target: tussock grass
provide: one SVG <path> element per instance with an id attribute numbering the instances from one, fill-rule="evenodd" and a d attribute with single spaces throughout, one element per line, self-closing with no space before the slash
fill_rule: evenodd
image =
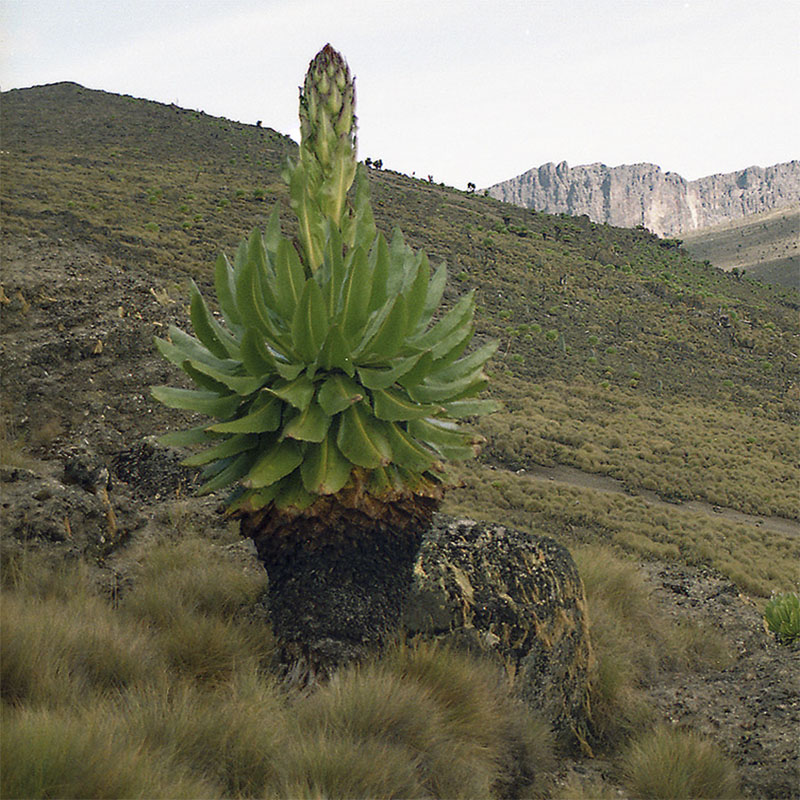
<path id="1" fill-rule="evenodd" d="M 0 751 L 0 793 L 5 798 L 126 798 L 140 797 L 185 799 L 216 798 L 221 796 L 217 787 L 203 778 L 201 773 L 190 775 L 171 764 L 157 752 L 141 747 L 139 742 L 123 739 L 115 735 L 115 722 L 104 705 L 99 705 L 80 713 L 64 710 L 26 708 L 2 713 L 3 741 Z"/>
<path id="2" fill-rule="evenodd" d="M 719 633 L 708 627 L 690 623 L 676 623 L 654 611 L 654 605 L 643 577 L 635 564 L 614 554 L 608 547 L 584 546 L 574 550 L 573 555 L 584 583 L 590 612 L 590 628 L 597 660 L 592 689 L 592 707 L 594 731 L 601 744 L 615 746 L 640 732 L 653 722 L 654 713 L 645 693 L 646 686 L 655 681 L 662 670 L 699 669 L 724 666 L 732 657 Z"/>
<path id="3" fill-rule="evenodd" d="M 508 685 L 502 683 L 495 668 L 462 654 L 420 642 L 414 646 L 397 645 L 389 649 L 377 662 L 341 674 L 327 686 L 294 706 L 294 719 L 303 740 L 311 733 L 321 747 L 330 739 L 337 753 L 339 741 L 370 741 L 390 749 L 389 765 L 401 750 L 416 768 L 419 791 L 425 796 L 461 798 L 503 796 L 512 786 L 539 797 L 545 786 L 545 775 L 554 766 L 552 734 L 547 726 L 526 711 L 510 696 Z M 310 784 L 310 791 L 323 791 L 325 796 L 338 796 L 336 784 Z M 379 788 L 378 782 L 365 796 L 372 796 Z M 298 752 L 306 753 L 307 744 L 302 745 Z"/>
<path id="4" fill-rule="evenodd" d="M 133 590 L 122 599 L 122 607 L 134 616 L 150 620 L 154 625 L 168 625 L 174 615 L 186 612 L 210 615 L 227 620 L 233 619 L 242 609 L 253 603 L 266 587 L 266 574 L 262 572 L 247 572 L 239 565 L 221 555 L 219 549 L 213 544 L 198 537 L 190 537 L 173 542 L 161 542 L 151 549 L 136 573 Z"/>
<path id="5" fill-rule="evenodd" d="M 624 768 L 627 787 L 635 798 L 660 798 L 680 800 L 707 798 L 717 800 L 739 797 L 738 780 L 734 766 L 715 744 L 692 732 L 664 726 L 660 726 L 651 733 L 637 740 L 626 754 Z"/>
<path id="6" fill-rule="evenodd" d="M 12 592 L 3 592 L 0 607 L 0 647 L 3 656 L 0 661 L 1 693 L 5 701 L 33 706 L 47 705 L 51 706 L 72 703 L 90 693 L 101 694 L 140 685 L 164 667 L 163 659 L 144 630 L 136 624 L 125 625 L 100 598 L 78 596 L 67 601 L 57 596 L 44 597 L 22 596 Z"/>
<path id="7" fill-rule="evenodd" d="M 496 668 L 468 656 L 425 645 L 391 647 L 380 659 L 345 671 L 312 695 L 291 693 L 275 686 L 264 667 L 272 648 L 269 632 L 252 622 L 250 612 L 265 582 L 260 573 L 245 577 L 221 547 L 191 539 L 156 544 L 140 554 L 138 566 L 113 599 L 103 596 L 91 570 L 79 564 L 56 569 L 50 560 L 27 554 L 3 591 L 3 796 L 14 797 L 472 797 L 507 796 L 522 789 L 530 796 L 546 797 L 547 773 L 554 766 L 550 729 L 514 700 Z"/>
<path id="8" fill-rule="evenodd" d="M 307 798 L 311 800 L 327 798 L 422 798 L 427 794 L 421 785 L 415 763 L 405 748 L 375 739 L 332 738 L 318 732 L 306 738 L 297 738 L 284 754 L 283 771 L 285 776 L 276 788 L 275 796 L 283 798 Z"/>
<path id="9" fill-rule="evenodd" d="M 128 693 L 120 703 L 119 713 L 127 741 L 141 740 L 151 750 L 162 754 L 174 764 L 195 774 L 207 776 L 223 789 L 225 796 L 242 797 L 260 796 L 268 785 L 275 784 L 285 748 L 286 737 L 286 717 L 281 697 L 268 679 L 252 670 L 243 668 L 234 675 L 229 682 L 210 691 L 195 683 L 172 681 L 165 685 L 154 685 L 142 691 Z"/>
<path id="10" fill-rule="evenodd" d="M 228 679 L 239 665 L 267 662 L 273 650 L 272 634 L 263 626 L 248 618 L 246 609 L 254 603 L 266 585 L 266 575 L 260 572 L 249 573 L 220 554 L 213 544 L 193 537 L 175 542 L 161 542 L 154 547 L 135 575 L 133 587 L 119 599 L 120 610 L 130 618 L 147 624 L 153 632 L 154 640 L 170 669 L 185 677 L 202 681 L 218 681 Z"/>

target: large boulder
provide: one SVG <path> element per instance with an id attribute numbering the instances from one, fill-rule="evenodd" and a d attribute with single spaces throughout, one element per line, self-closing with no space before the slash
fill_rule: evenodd
<path id="1" fill-rule="evenodd" d="M 425 536 L 418 557 L 404 621 L 408 633 L 490 655 L 506 668 L 521 698 L 551 723 L 560 740 L 585 748 L 589 711 L 588 689 L 593 660 L 589 636 L 584 589 L 570 553 L 554 539 L 517 531 L 496 523 L 485 523 L 437 515 Z"/>

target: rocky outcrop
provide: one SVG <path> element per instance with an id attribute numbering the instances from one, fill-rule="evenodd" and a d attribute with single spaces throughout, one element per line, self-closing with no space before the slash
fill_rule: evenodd
<path id="1" fill-rule="evenodd" d="M 593 661 L 583 586 L 569 552 L 555 540 L 514 530 L 499 524 L 436 516 L 422 543 L 414 572 L 414 580 L 404 619 L 407 633 L 476 651 L 494 658 L 510 672 L 520 696 L 549 722 L 562 740 L 585 746 L 589 707 L 588 690 Z"/>
<path id="2" fill-rule="evenodd" d="M 570 168 L 566 162 L 547 164 L 489 188 L 489 194 L 499 200 L 553 214 L 588 215 L 593 221 L 621 227 L 643 226 L 660 235 L 673 236 L 682 232 L 707 227 L 800 202 L 800 161 L 795 160 L 765 168 L 753 166 L 734 173 L 713 175 L 689 182 L 676 173 L 664 172 L 654 164 L 640 164 L 611 167 L 598 163 Z"/>

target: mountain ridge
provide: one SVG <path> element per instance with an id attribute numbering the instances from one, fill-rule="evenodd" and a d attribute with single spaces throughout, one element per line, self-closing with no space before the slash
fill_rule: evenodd
<path id="1" fill-rule="evenodd" d="M 586 215 L 593 221 L 623 227 L 642 226 L 661 236 L 672 236 L 794 204 L 800 202 L 800 161 L 794 160 L 766 167 L 750 166 L 736 172 L 715 174 L 689 182 L 676 172 L 663 172 L 657 164 L 644 163 L 611 167 L 599 162 L 571 167 L 565 161 L 555 164 L 550 162 L 488 188 L 488 194 L 498 200 L 552 214 L 565 213 L 575 216 Z"/>

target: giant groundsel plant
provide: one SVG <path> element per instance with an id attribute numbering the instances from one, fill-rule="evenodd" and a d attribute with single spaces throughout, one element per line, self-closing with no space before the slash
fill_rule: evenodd
<path id="1" fill-rule="evenodd" d="M 316 501 L 346 493 L 349 507 L 371 507 L 374 518 L 381 504 L 401 497 L 440 498 L 445 462 L 474 456 L 480 438 L 461 426 L 462 419 L 492 410 L 493 402 L 476 397 L 488 383 L 482 369 L 496 348 L 492 342 L 464 355 L 473 335 L 474 294 L 460 298 L 445 314 L 438 314 L 447 276 L 444 264 L 432 271 L 425 253 L 411 250 L 398 229 L 389 243 L 374 225 L 365 167 L 357 165 L 354 82 L 342 57 L 328 45 L 312 61 L 300 94 L 301 143 L 298 160 L 285 173 L 298 230 L 295 240 L 283 236 L 276 208 L 264 232 L 257 230 L 240 245 L 232 262 L 223 254 L 215 262 L 214 281 L 221 319 L 212 313 L 197 286 L 192 284 L 190 314 L 194 336 L 171 326 L 168 339 L 155 340 L 160 353 L 187 373 L 198 388 L 153 387 L 153 395 L 166 405 L 208 415 L 215 420 L 163 438 L 172 445 L 205 445 L 184 463 L 203 468 L 205 493 L 236 484 L 228 503 L 235 514 L 311 512 Z"/>

